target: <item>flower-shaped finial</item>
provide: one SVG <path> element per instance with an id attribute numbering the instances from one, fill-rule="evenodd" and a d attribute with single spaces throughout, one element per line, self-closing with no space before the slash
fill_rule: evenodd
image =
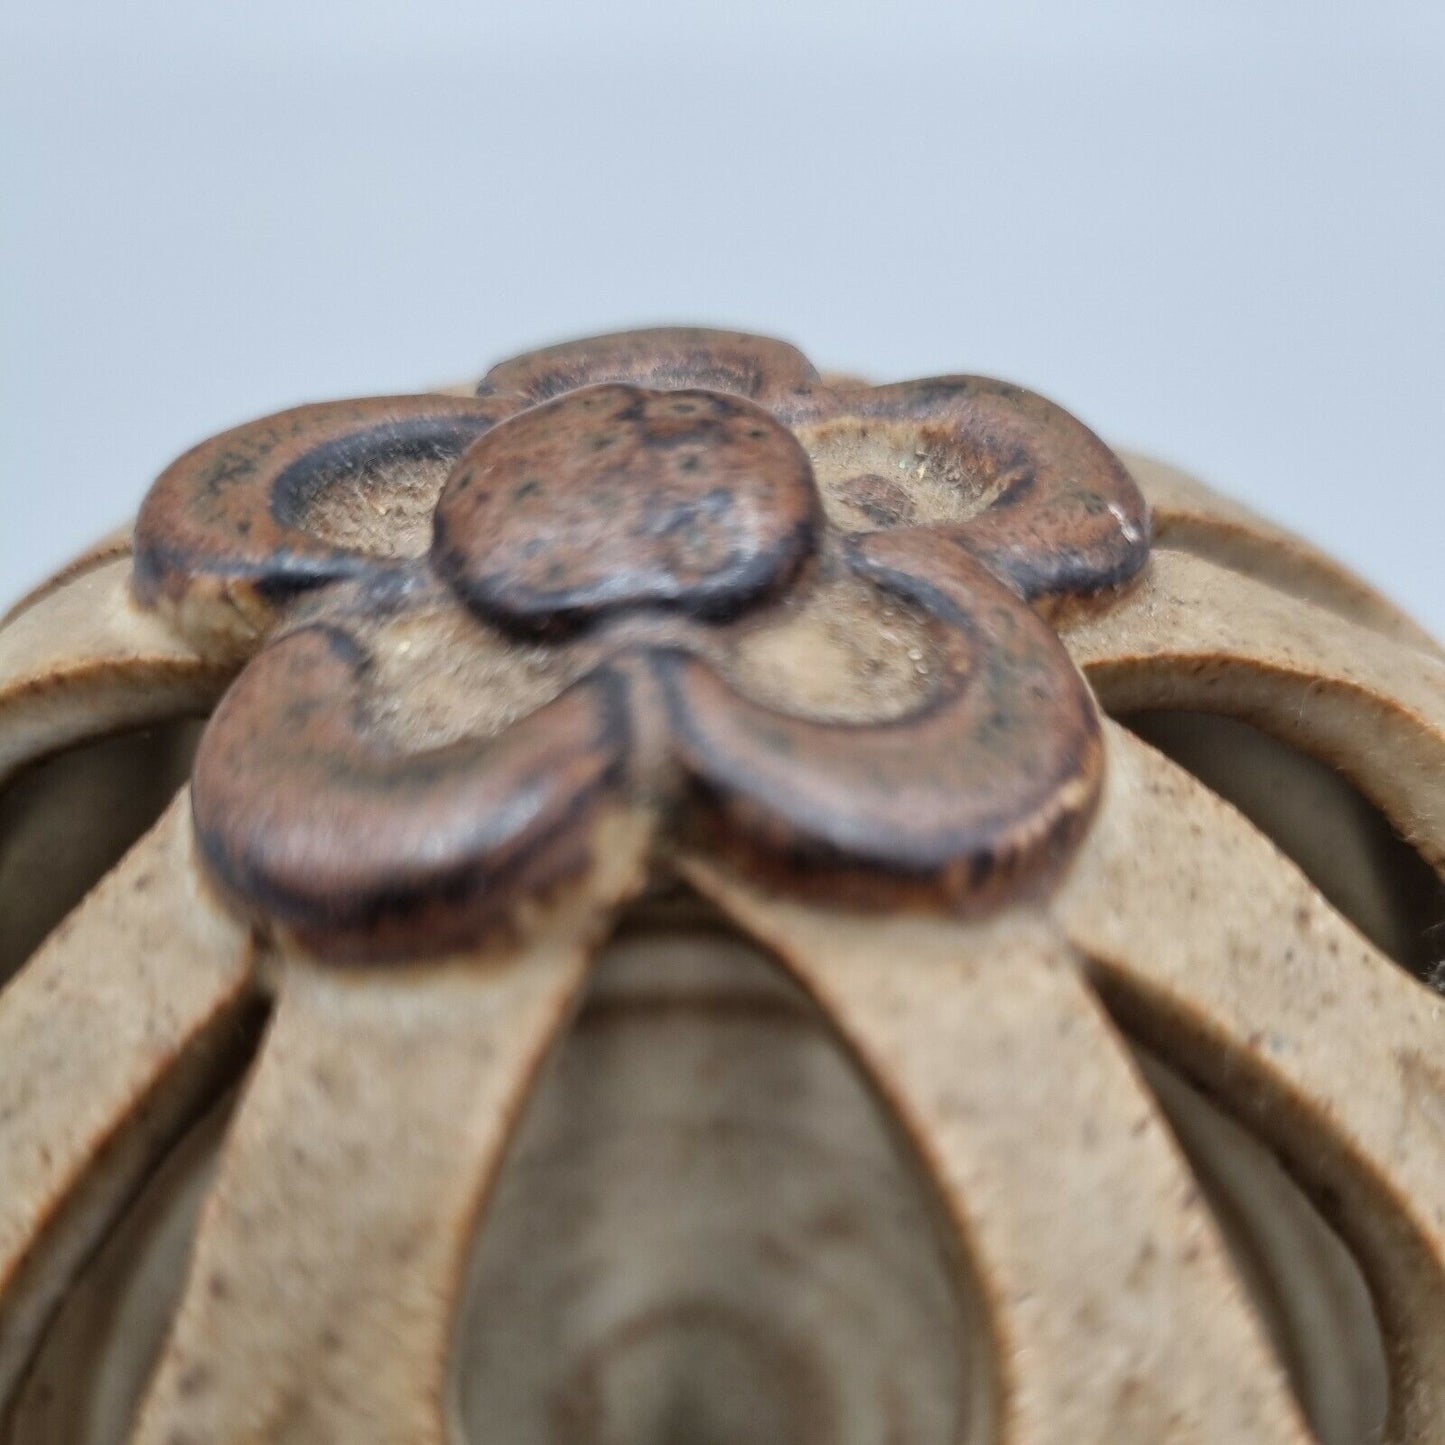
<path id="1" fill-rule="evenodd" d="M 604 338 L 540 352 L 494 369 L 473 398 L 422 396 L 299 408 L 213 439 L 180 459 L 158 481 L 140 515 L 137 590 L 207 645 L 255 655 L 216 713 L 197 757 L 193 806 L 205 857 L 226 892 L 323 952 L 357 958 L 446 947 L 498 924 L 587 864 L 609 820 L 626 816 L 700 840 L 784 885 L 861 904 L 909 902 L 973 911 L 1049 878 L 1082 832 L 1099 788 L 1102 752 L 1094 703 L 1042 612 L 1126 585 L 1148 555 L 1148 510 L 1116 458 L 1078 422 L 1033 394 L 972 377 L 873 387 L 824 384 L 801 355 L 780 343 L 708 332 L 666 331 Z"/>

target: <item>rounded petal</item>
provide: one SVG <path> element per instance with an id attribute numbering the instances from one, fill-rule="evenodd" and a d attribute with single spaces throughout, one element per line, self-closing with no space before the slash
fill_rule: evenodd
<path id="1" fill-rule="evenodd" d="M 621 382 L 661 389 L 702 388 L 741 396 L 767 404 L 816 385 L 819 376 L 803 354 L 784 342 L 742 333 L 697 328 L 665 327 L 602 335 L 526 353 L 491 368 L 477 389 L 479 395 L 514 394 L 533 404 L 585 386 L 606 382 Z"/>
<path id="2" fill-rule="evenodd" d="M 496 736 L 420 751 L 383 743 L 368 726 L 360 690 L 370 659 L 348 631 L 317 624 L 281 638 L 252 663 L 220 705 L 200 744 L 194 775 L 195 816 L 202 852 L 224 889 L 243 905 L 283 926 L 319 952 L 365 956 L 438 951 L 510 919 L 524 901 L 587 868 L 628 751 L 623 678 L 599 670 Z"/>
<path id="3" fill-rule="evenodd" d="M 450 466 L 470 442 L 508 412 L 506 406 L 453 397 L 422 395 L 307 405 L 223 432 L 187 452 L 160 475 L 142 506 L 135 529 L 135 586 L 141 601 L 172 613 L 183 631 L 210 649 L 249 652 L 273 622 L 279 605 L 310 589 L 423 554 L 430 540 L 431 510 Z"/>
<path id="4" fill-rule="evenodd" d="M 437 568 L 480 615 L 505 627 L 548 631 L 628 608 L 663 606 L 711 618 L 734 614 L 787 586 L 816 545 L 820 511 L 807 456 L 791 433 L 760 408 L 731 396 L 692 390 L 666 393 L 608 384 L 575 392 L 516 416 L 472 445 L 448 481 L 437 508 L 433 558 Z"/>
<path id="5" fill-rule="evenodd" d="M 987 377 L 949 376 L 873 388 L 841 389 L 812 397 L 788 414 L 823 474 L 832 473 L 836 512 L 862 511 L 863 525 L 929 525 L 956 539 L 997 576 L 1031 602 L 1084 597 L 1121 588 L 1140 570 L 1149 553 L 1150 515 L 1137 486 L 1114 453 L 1074 416 L 1037 394 Z M 874 464 L 880 451 L 890 459 L 881 473 Z"/>
<path id="6" fill-rule="evenodd" d="M 656 664 L 668 704 L 675 750 L 696 785 L 722 845 L 798 885 L 848 901 L 896 902 L 911 897 L 964 909 L 992 904 L 1050 878 L 1086 826 L 1099 785 L 1102 759 L 1098 721 L 1090 695 L 1049 626 L 947 539 L 921 531 L 871 534 L 858 542 L 854 568 L 944 623 L 954 644 L 940 681 L 925 702 L 905 715 L 874 723 L 843 723 L 787 714 L 742 697 L 703 661 L 679 652 L 658 654 Z"/>

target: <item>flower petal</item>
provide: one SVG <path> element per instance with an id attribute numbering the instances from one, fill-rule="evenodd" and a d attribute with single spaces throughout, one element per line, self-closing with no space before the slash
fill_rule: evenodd
<path id="1" fill-rule="evenodd" d="M 503 627 L 546 633 L 630 608 L 665 607 L 716 621 L 774 596 L 791 583 L 816 546 L 821 512 L 807 456 L 792 434 L 761 408 L 739 398 L 695 390 L 661 392 L 604 384 L 526 410 L 470 447 L 446 484 L 436 511 L 433 563 L 478 615 Z"/>
<path id="2" fill-rule="evenodd" d="M 205 441 L 177 460 L 155 482 L 140 511 L 135 531 L 136 589 L 142 601 L 172 614 L 184 632 L 209 649 L 248 653 L 273 622 L 279 606 L 304 591 L 423 554 L 430 540 L 431 510 L 450 465 L 468 444 L 513 408 L 436 394 L 307 405 L 246 424 Z"/>
<path id="3" fill-rule="evenodd" d="M 699 328 L 667 327 L 600 335 L 527 353 L 492 367 L 476 390 L 480 396 L 516 394 L 530 404 L 602 382 L 629 383 L 661 390 L 700 388 L 738 395 L 767 404 L 818 384 L 818 375 L 805 356 L 787 343 L 748 334 Z"/>
<path id="4" fill-rule="evenodd" d="M 876 387 L 819 392 L 785 414 L 811 451 L 826 439 L 835 451 L 843 439 L 862 444 L 874 433 L 895 431 L 901 451 L 896 466 L 927 469 L 930 455 L 939 459 L 952 497 L 935 517 L 902 517 L 902 522 L 927 522 L 952 537 L 1029 601 L 1082 597 L 1115 590 L 1128 583 L 1147 559 L 1150 535 L 1149 512 L 1134 482 L 1112 451 L 1074 416 L 1037 394 L 987 377 L 949 376 Z M 916 487 L 899 487 L 896 474 L 861 479 L 884 492 L 859 498 L 864 511 L 893 511 Z"/>
<path id="5" fill-rule="evenodd" d="M 481 927 L 505 924 L 529 899 L 590 866 L 600 830 L 610 822 L 629 745 L 624 678 L 605 670 L 593 673 L 497 735 L 418 752 L 379 742 L 367 723 L 361 692 L 370 659 L 350 633 L 337 626 L 316 625 L 288 634 L 256 658 L 222 702 L 201 741 L 195 769 L 195 816 L 203 854 L 225 890 L 324 953 L 373 956 L 439 951 L 471 937 Z"/>
<path id="6" fill-rule="evenodd" d="M 980 565 L 943 537 L 920 531 L 869 534 L 858 542 L 854 565 L 863 575 L 912 602 L 946 625 L 955 645 L 933 694 L 910 714 L 876 723 L 842 723 L 789 715 L 741 697 L 704 662 L 681 652 L 658 653 L 655 663 L 666 695 L 676 753 L 701 790 L 704 807 L 728 849 L 801 886 L 858 901 L 896 902 L 909 896 L 966 908 L 988 905 L 1051 876 L 1085 827 L 1098 789 L 1102 756 L 1092 699 L 1050 627 Z"/>

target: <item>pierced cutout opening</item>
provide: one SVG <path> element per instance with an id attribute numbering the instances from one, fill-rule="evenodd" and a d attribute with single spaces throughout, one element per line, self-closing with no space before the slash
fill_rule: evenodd
<path id="1" fill-rule="evenodd" d="M 1122 715 L 1117 720 L 1242 812 L 1298 866 L 1328 900 L 1380 950 L 1421 980 L 1445 992 L 1445 882 L 1393 829 L 1381 812 L 1335 770 L 1249 724 L 1224 716 L 1185 711 L 1151 711 Z"/>
<path id="2" fill-rule="evenodd" d="M 124 1445 L 181 1296 L 200 1211 L 217 1164 L 225 1130 L 237 1098 L 233 1089 L 192 1127 L 164 1159 L 79 1276 L 52 1321 L 0 1427 L 0 1442 L 8 1445 Z"/>
<path id="3" fill-rule="evenodd" d="M 28 766 L 0 792 L 0 984 L 10 977 L 53 929 L 159 817 L 186 780 L 203 723 L 193 719 L 181 719 L 86 742 Z"/>
<path id="4" fill-rule="evenodd" d="M 989 1354 L 975 1304 L 964 1295 L 920 1173 L 815 1007 L 754 947 L 685 915 L 627 929 L 607 950 L 577 1022 L 528 1107 L 481 1230 L 453 1360 L 453 1383 L 466 1441 L 537 1445 L 946 1445 L 985 1440 L 992 1407 Z"/>
<path id="5" fill-rule="evenodd" d="M 1212 1209 L 1241 1278 L 1284 1363 L 1295 1392 L 1320 1445 L 1373 1445 L 1382 1438 L 1389 1402 L 1388 1369 L 1382 1335 L 1366 1280 L 1353 1255 L 1265 1145 L 1154 1055 L 1135 1044 L 1136 1057 L 1179 1142 Z"/>

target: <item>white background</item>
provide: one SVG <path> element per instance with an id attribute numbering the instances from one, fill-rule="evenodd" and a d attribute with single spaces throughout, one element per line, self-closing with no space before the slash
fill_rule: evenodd
<path id="1" fill-rule="evenodd" d="M 1445 502 L 1445 5 L 1282 3 L 859 3 L 855 0 L 450 4 L 7 0 L 0 8 L 0 366 L 0 598 L 10 596 L 133 509 L 154 471 L 196 439 L 225 425 L 298 400 L 423 386 L 468 375 L 508 353 L 569 335 L 675 318 L 765 330 L 800 342 L 819 363 L 886 378 L 959 369 L 999 374 L 1049 392 L 1110 438 L 1171 458 L 1319 540 L 1445 634 Z"/>

